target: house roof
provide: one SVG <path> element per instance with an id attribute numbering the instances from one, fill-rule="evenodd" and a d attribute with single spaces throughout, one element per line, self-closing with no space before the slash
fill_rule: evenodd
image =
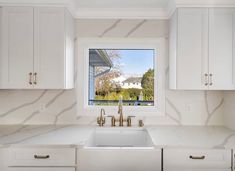
<path id="1" fill-rule="evenodd" d="M 113 64 L 110 58 L 105 50 L 99 49 L 90 49 L 89 52 L 89 65 L 94 66 L 99 66 L 110 67 L 110 69 L 113 65 Z"/>
<path id="2" fill-rule="evenodd" d="M 131 77 L 129 78 L 122 82 L 125 83 L 141 83 L 142 77 Z"/>

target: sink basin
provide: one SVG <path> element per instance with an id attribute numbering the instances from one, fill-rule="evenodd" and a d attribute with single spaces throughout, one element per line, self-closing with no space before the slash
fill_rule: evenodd
<path id="1" fill-rule="evenodd" d="M 77 157 L 79 171 L 161 171 L 161 149 L 157 149 L 155 148 L 147 130 L 142 128 L 97 128 L 91 135 L 83 147 L 78 149 L 78 159 Z"/>
<path id="2" fill-rule="evenodd" d="M 132 147 L 144 147 L 153 148 L 153 144 L 151 138 L 146 130 L 141 128 L 97 128 L 93 133 L 88 140 L 84 148 L 89 147 L 109 147 L 114 148 L 127 147 L 125 148 Z"/>

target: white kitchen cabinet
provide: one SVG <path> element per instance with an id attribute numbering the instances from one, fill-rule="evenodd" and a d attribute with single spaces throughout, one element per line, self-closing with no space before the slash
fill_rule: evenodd
<path id="1" fill-rule="evenodd" d="M 37 74 L 37 84 L 34 84 L 35 88 L 45 88 L 54 89 L 73 88 L 73 83 L 74 75 L 73 77 L 74 67 L 74 60 L 73 62 L 74 54 L 74 26 L 72 17 L 66 9 L 62 8 L 53 8 L 39 7 L 34 9 L 35 13 L 34 28 L 35 28 L 34 61 L 34 74 Z"/>
<path id="2" fill-rule="evenodd" d="M 71 167 L 75 166 L 76 160 L 75 162 L 75 158 L 76 152 L 74 148 L 9 148 L 8 154 L 9 154 L 7 165 L 11 167 L 36 166 L 44 167 L 48 166 L 55 167 L 61 166 L 66 167 L 70 166 Z"/>
<path id="3" fill-rule="evenodd" d="M 11 89 L 69 89 L 74 87 L 74 22 L 72 17 L 66 9 L 61 7 L 3 7 L 1 16 L 2 22 L 2 30 L 1 34 L 2 38 L 1 45 L 2 52 L 0 57 L 2 66 L 0 70 L 1 77 L 0 84 L 0 88 Z"/>
<path id="4" fill-rule="evenodd" d="M 208 73 L 206 65 L 207 65 L 207 52 L 206 48 L 207 44 L 208 16 L 208 9 L 192 8 L 184 9 L 178 9 L 173 16 L 170 21 L 170 87 L 177 89 L 205 89 L 206 87 L 204 83 L 203 77 L 205 73 Z"/>
<path id="5" fill-rule="evenodd" d="M 0 83 L 0 87 L 7 88 L 30 88 L 33 86 L 29 82 L 29 78 L 33 71 L 33 51 L 34 33 L 33 16 L 34 16 L 33 12 L 33 8 L 29 7 L 11 7 L 9 8 L 7 7 L 2 8 L 2 12 L 1 41 L 1 47 L 2 45 L 1 52 L 0 72 L 1 78 Z"/>
<path id="6" fill-rule="evenodd" d="M 235 26 L 234 24 L 235 10 L 230 8 L 178 8 L 170 20 L 170 89 L 195 90 L 231 90 L 235 89 L 234 71 L 235 63 L 233 52 L 235 49 L 235 44 L 233 43 L 235 39 L 234 34 Z"/>
<path id="7" fill-rule="evenodd" d="M 166 169 L 163 171 L 231 171 L 231 169 L 189 169 L 191 170 L 187 169 Z"/>
<path id="8" fill-rule="evenodd" d="M 164 171 L 175 171 L 179 170 L 184 171 L 189 170 L 196 171 L 210 171 L 215 170 L 226 171 L 230 170 L 231 171 L 232 165 L 231 166 L 232 160 L 232 150 L 218 149 L 166 149 L 165 148 L 163 157 L 164 156 L 163 160 L 164 166 Z"/>
<path id="9" fill-rule="evenodd" d="M 54 168 L 46 167 L 33 167 L 35 168 L 29 167 L 22 167 L 16 168 L 18 167 L 11 167 L 13 168 L 9 168 L 5 171 L 75 171 L 75 168 L 59 167 L 52 167 Z"/>
<path id="10" fill-rule="evenodd" d="M 222 89 L 224 90 L 235 89 L 235 58 L 234 54 L 235 46 L 234 40 L 235 42 L 235 9 L 231 8 L 210 8 L 209 11 L 209 68 L 209 74 L 211 74 L 212 78 L 210 78 L 212 85 L 208 89 Z"/>
<path id="11" fill-rule="evenodd" d="M 17 148 L 12 147 L 8 148 L 2 148 L 0 151 L 0 167 L 1 171 L 75 171 L 76 169 L 76 150 L 75 148 L 65 147 L 25 147 Z"/>

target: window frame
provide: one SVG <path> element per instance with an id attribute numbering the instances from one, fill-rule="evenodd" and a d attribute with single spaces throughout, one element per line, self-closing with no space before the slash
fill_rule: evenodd
<path id="1" fill-rule="evenodd" d="M 89 49 L 155 49 L 154 62 L 154 106 L 123 106 L 124 114 L 125 115 L 146 116 L 150 115 L 155 116 L 165 116 L 165 38 L 82 38 L 78 40 L 78 46 L 77 81 L 77 87 L 78 115 L 98 115 L 101 108 L 105 109 L 107 115 L 112 115 L 117 114 L 117 106 L 90 106 L 88 102 L 89 98 Z M 78 71 L 83 70 L 83 73 Z"/>

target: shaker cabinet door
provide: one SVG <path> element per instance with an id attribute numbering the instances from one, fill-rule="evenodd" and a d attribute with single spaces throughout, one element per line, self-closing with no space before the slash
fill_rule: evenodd
<path id="1" fill-rule="evenodd" d="M 34 37 L 33 32 L 34 34 L 33 18 L 34 16 L 32 7 L 3 7 L 2 10 L 2 16 L 1 14 L 2 20 L 1 35 L 2 37 L 1 41 L 0 76 L 1 80 L 0 81 L 0 88 L 21 88 L 23 89 L 32 88 L 32 84 L 30 83 L 31 75 L 33 71 L 33 49 Z"/>
<path id="2" fill-rule="evenodd" d="M 47 89 L 53 88 L 55 89 L 64 88 L 65 80 L 65 22 L 65 8 L 56 8 L 36 7 L 35 10 L 35 41 L 34 48 L 35 46 L 34 59 L 35 57 L 34 64 L 34 72 L 35 76 L 34 76 L 36 84 L 35 83 L 35 88 L 49 88 Z"/>
<path id="3" fill-rule="evenodd" d="M 177 44 L 170 42 L 170 80 L 170 84 L 171 88 L 175 89 L 192 90 L 197 89 L 199 90 L 208 89 L 207 81 L 204 79 L 207 79 L 208 67 L 208 53 L 207 49 L 208 41 L 208 9 L 198 8 L 191 8 L 187 9 L 183 8 L 184 9 L 178 9 L 174 16 L 172 18 L 170 22 L 170 41 L 173 41 Z"/>
<path id="4" fill-rule="evenodd" d="M 224 8 L 210 8 L 209 11 L 209 59 L 210 63 L 209 64 L 210 84 L 210 89 L 215 90 L 228 90 L 235 89 L 235 53 L 234 55 L 235 45 L 234 43 L 235 39 L 235 9 L 231 8 L 232 9 Z"/>

